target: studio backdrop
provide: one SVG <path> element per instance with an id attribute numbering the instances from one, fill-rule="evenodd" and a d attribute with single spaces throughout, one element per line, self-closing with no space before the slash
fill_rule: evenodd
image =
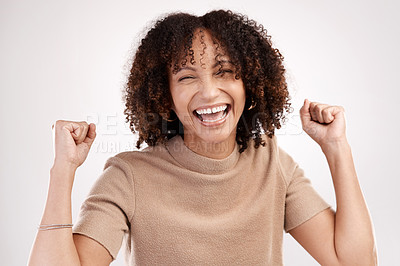
<path id="1" fill-rule="evenodd" d="M 1 211 L 0 230 L 1 234 L 0 253 L 3 265 L 26 265 L 45 203 L 50 169 L 53 161 L 52 124 L 57 120 L 86 121 L 97 124 L 97 137 L 86 161 L 77 171 L 73 191 L 73 222 L 77 217 L 79 208 L 96 179 L 101 173 L 106 159 L 120 152 L 135 149 L 137 136 L 130 131 L 123 115 L 124 105 L 122 96 L 132 56 L 140 40 L 153 21 L 167 13 L 181 11 L 201 15 L 213 9 L 227 9 L 247 15 L 264 26 L 272 37 L 272 44 L 283 54 L 293 110 L 284 126 L 276 132 L 278 142 L 302 167 L 315 188 L 329 204 L 335 207 L 334 191 L 327 162 L 320 148 L 301 128 L 299 110 L 305 98 L 324 103 L 343 106 L 346 112 L 347 134 L 352 150 L 357 172 L 375 227 L 380 265 L 394 265 L 399 263 L 399 196 L 400 176 L 397 168 L 400 158 L 398 101 L 400 96 L 398 76 L 400 59 L 399 10 L 400 4 L 396 1 L 319 1 L 315 0 L 295 1 L 240 1 L 234 0 L 206 1 L 99 1 L 1 0 L 0 5 L 0 141 L 0 197 Z M 319 265 L 290 235 L 285 233 L 284 260 L 286 265 Z M 123 255 L 120 251 L 118 258 L 112 265 L 123 265 Z"/>

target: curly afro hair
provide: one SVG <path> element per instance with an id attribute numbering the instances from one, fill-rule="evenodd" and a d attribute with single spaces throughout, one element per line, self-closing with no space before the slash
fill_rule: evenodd
<path id="1" fill-rule="evenodd" d="M 232 62 L 236 70 L 235 79 L 242 78 L 246 93 L 246 107 L 237 125 L 236 140 L 242 153 L 247 147 L 249 139 L 254 138 L 256 148 L 265 144 L 261 136 L 264 132 L 270 139 L 274 134 L 275 129 L 279 129 L 284 121 L 286 114 L 292 111 L 289 102 L 290 98 L 284 74 L 283 57 L 278 50 L 272 47 L 271 38 L 264 27 L 243 15 L 223 10 L 216 10 L 201 16 L 196 16 L 185 13 L 174 13 L 158 20 L 141 41 L 134 57 L 125 91 L 125 114 L 131 130 L 139 133 L 137 148 L 145 141 L 150 147 L 162 143 L 178 134 L 183 136 L 183 127 L 178 119 L 172 120 L 168 117 L 173 115 L 172 106 L 172 99 L 169 88 L 168 70 L 176 71 L 189 62 L 194 64 L 192 42 L 196 30 L 206 30 L 210 32 L 220 54 L 227 54 Z"/>

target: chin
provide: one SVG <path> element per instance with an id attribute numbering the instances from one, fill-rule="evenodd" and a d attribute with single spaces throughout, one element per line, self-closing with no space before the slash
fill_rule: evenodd
<path id="1" fill-rule="evenodd" d="M 200 138 L 205 142 L 211 144 L 218 144 L 228 142 L 234 138 L 235 138 L 235 135 L 230 131 L 225 129 L 223 132 L 219 131 L 220 132 L 211 132 L 203 134 L 202 135 Z"/>

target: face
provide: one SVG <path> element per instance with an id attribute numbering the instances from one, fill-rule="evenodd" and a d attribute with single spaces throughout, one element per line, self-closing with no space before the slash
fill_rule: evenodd
<path id="1" fill-rule="evenodd" d="M 197 31 L 194 37 L 192 47 L 194 54 L 195 64 L 188 63 L 176 73 L 169 72 L 169 81 L 170 89 L 173 101 L 173 109 L 183 125 L 184 129 L 184 140 L 186 144 L 212 144 L 235 141 L 236 135 L 236 127 L 245 105 L 245 91 L 243 83 L 241 79 L 235 79 L 235 68 L 229 61 L 228 56 L 221 56 L 218 60 L 223 61 L 221 70 L 216 60 L 217 51 L 216 46 L 213 42 L 210 35 L 207 31 L 203 31 L 203 45 L 200 41 L 201 32 Z"/>

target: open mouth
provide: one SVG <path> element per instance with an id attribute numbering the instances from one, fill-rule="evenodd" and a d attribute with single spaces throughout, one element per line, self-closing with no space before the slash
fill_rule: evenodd
<path id="1" fill-rule="evenodd" d="M 197 109 L 192 113 L 202 122 L 205 123 L 215 123 L 222 122 L 226 117 L 231 109 L 231 105 L 229 104 L 224 104 L 226 105 L 222 105 L 211 108 Z"/>

